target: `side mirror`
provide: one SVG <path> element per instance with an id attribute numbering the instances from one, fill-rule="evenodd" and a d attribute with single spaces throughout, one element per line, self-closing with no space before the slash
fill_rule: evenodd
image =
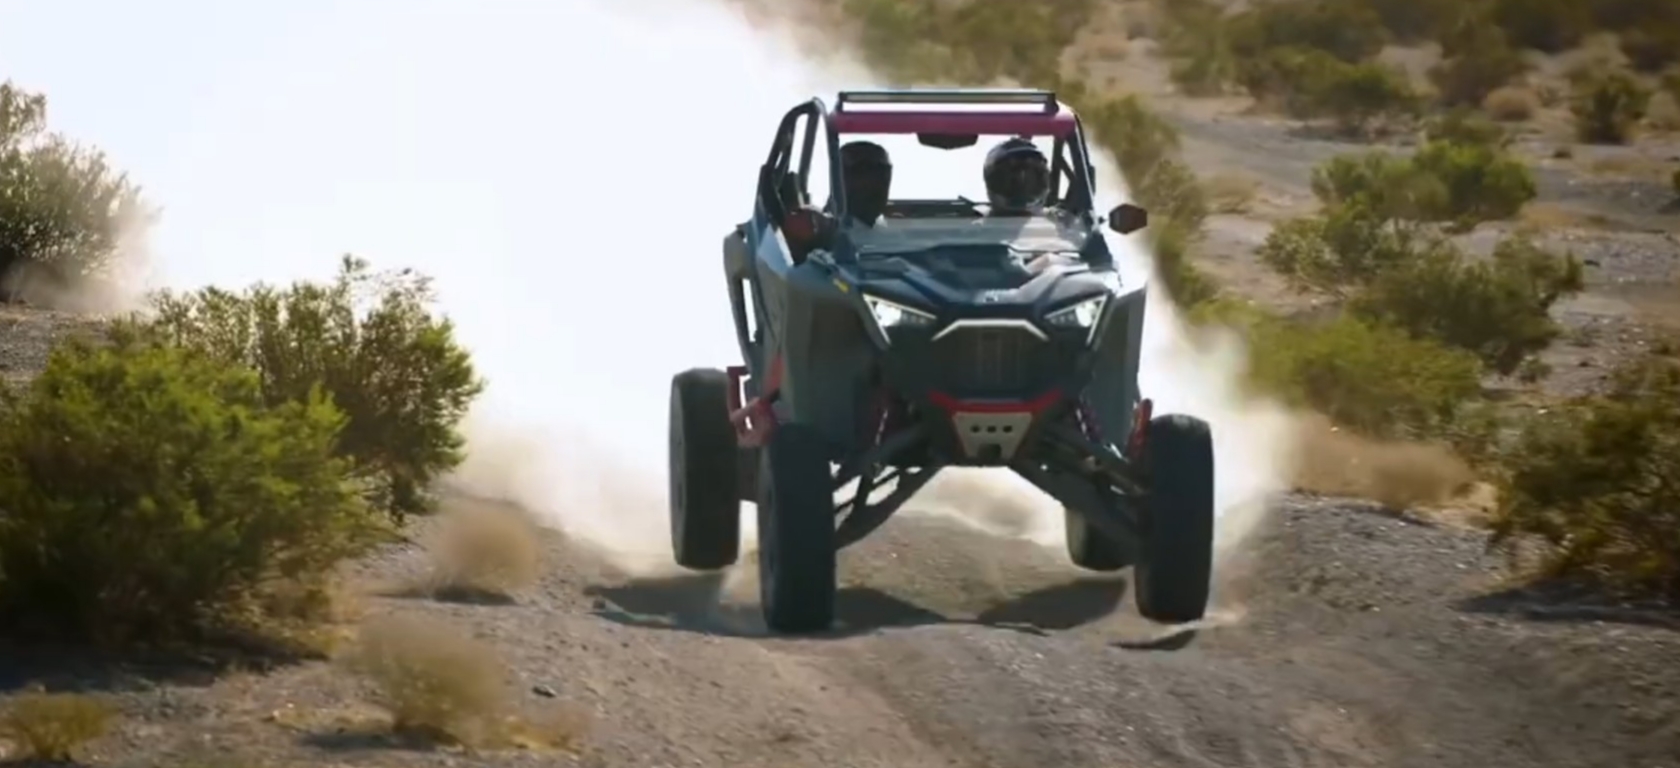
<path id="1" fill-rule="evenodd" d="M 1113 231 L 1119 234 L 1128 235 L 1147 227 L 1148 217 L 1146 210 L 1129 202 L 1117 206 L 1109 212 L 1107 226 Z"/>

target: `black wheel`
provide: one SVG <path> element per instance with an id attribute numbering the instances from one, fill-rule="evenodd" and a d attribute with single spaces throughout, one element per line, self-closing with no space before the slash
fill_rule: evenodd
<path id="1" fill-rule="evenodd" d="M 1202 619 L 1210 595 L 1213 554 L 1215 486 L 1213 444 L 1208 424 L 1201 419 L 1181 414 L 1167 414 L 1150 420 L 1143 445 L 1150 492 L 1143 508 L 1143 539 L 1134 575 L 1138 612 L 1147 619 L 1164 623 L 1184 623 Z"/>
<path id="2" fill-rule="evenodd" d="M 825 631 L 833 624 L 837 586 L 837 556 L 833 485 L 827 453 L 819 432 L 798 423 L 778 426 L 761 452 L 758 505 L 759 544 L 758 557 L 762 611 L 767 626 L 774 632 L 791 634 Z"/>
<path id="3" fill-rule="evenodd" d="M 715 369 L 688 369 L 672 378 L 669 420 L 669 508 L 672 543 L 676 563 L 693 570 L 716 570 L 732 565 L 739 559 L 740 523 L 739 473 L 736 435 L 728 414 L 728 375 Z"/>
<path id="4" fill-rule="evenodd" d="M 1110 537 L 1089 524 L 1083 516 L 1075 511 L 1064 507 L 1064 517 L 1067 551 L 1072 563 L 1083 569 L 1101 572 L 1117 571 L 1133 564 L 1132 555 L 1125 544 Z"/>

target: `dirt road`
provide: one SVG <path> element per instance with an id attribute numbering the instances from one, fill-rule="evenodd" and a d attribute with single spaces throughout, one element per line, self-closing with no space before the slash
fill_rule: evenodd
<path id="1" fill-rule="evenodd" d="M 1680 766 L 1680 632 L 1657 615 L 1546 609 L 1537 599 L 1494 596 L 1498 564 L 1483 556 L 1479 534 L 1415 523 L 1354 504 L 1292 497 L 1280 503 L 1244 559 L 1226 567 L 1217 617 L 1195 633 L 1165 633 L 1132 617 L 1123 579 L 1081 577 L 1056 553 L 1033 544 L 996 540 L 953 522 L 907 516 L 846 555 L 840 630 L 818 639 L 771 639 L 756 630 L 747 576 L 632 580 L 555 535 L 548 543 L 550 569 L 538 588 L 508 605 L 371 597 L 370 613 L 424 613 L 463 626 L 495 647 L 513 671 L 508 685 L 532 706 L 559 701 L 594 713 L 584 756 L 531 753 L 481 755 L 402 749 L 349 728 L 367 709 L 357 685 L 325 662 L 202 680 L 89 672 L 36 657 L 10 659 L 0 680 L 8 689 L 28 678 L 61 683 L 74 679 L 121 691 L 125 723 L 94 749 L 102 765 L 173 766 L 194 755 L 237 756 L 258 765 L 382 765 L 799 766 L 1150 766 L 1358 767 Z M 364 584 L 402 580 L 426 565 L 423 551 L 402 547 L 362 568 Z"/>

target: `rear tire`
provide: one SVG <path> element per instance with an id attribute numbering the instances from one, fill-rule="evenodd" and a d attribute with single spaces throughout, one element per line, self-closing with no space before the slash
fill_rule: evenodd
<path id="1" fill-rule="evenodd" d="M 794 423 L 778 426 L 761 452 L 758 505 L 759 544 L 758 557 L 762 611 L 767 627 L 775 633 L 791 634 L 821 632 L 830 628 L 834 621 L 837 586 L 837 556 L 833 482 L 826 449 L 820 434 L 812 428 Z"/>
<path id="2" fill-rule="evenodd" d="M 718 570 L 734 564 L 739 558 L 741 522 L 737 439 L 728 411 L 730 380 L 725 372 L 713 369 L 693 369 L 677 374 L 672 381 L 669 420 L 669 510 L 673 553 L 678 566 L 695 570 Z"/>
<path id="3" fill-rule="evenodd" d="M 1150 420 L 1144 444 L 1146 470 L 1150 479 L 1149 494 L 1143 506 L 1143 542 L 1134 574 L 1136 600 L 1141 616 L 1162 623 L 1185 623 L 1203 619 L 1210 594 L 1213 553 L 1215 488 L 1213 443 L 1207 422 L 1184 414 L 1167 414 Z"/>
<path id="4" fill-rule="evenodd" d="M 1082 569 L 1100 572 L 1111 572 L 1120 570 L 1132 564 L 1134 558 L 1123 543 L 1109 537 L 1088 523 L 1082 515 L 1075 511 L 1064 507 L 1064 517 L 1067 552 L 1072 563 Z"/>

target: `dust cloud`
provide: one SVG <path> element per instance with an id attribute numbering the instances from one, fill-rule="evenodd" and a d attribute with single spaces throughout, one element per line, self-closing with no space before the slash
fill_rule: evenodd
<path id="1" fill-rule="evenodd" d="M 163 209 L 149 243 L 157 284 L 176 287 L 325 278 L 346 250 L 383 267 L 412 267 L 435 278 L 442 303 L 490 384 L 470 423 L 471 459 L 455 480 L 470 492 L 513 500 L 639 571 L 670 562 L 664 504 L 667 388 L 671 373 L 692 366 L 721 366 L 736 359 L 720 268 L 719 240 L 750 208 L 754 169 L 781 114 L 799 100 L 870 82 L 863 68 L 837 61 L 805 62 L 789 41 L 752 24 L 735 9 L 705 0 L 338 2 L 325 0 L 235 5 L 186 0 L 133 4 L 69 0 L 0 9 L 0 72 L 50 96 L 54 126 L 106 150 Z M 1243 352 L 1239 338 L 1194 338 L 1163 300 L 1152 301 L 1143 385 L 1162 411 L 1203 415 L 1215 426 L 1223 520 L 1244 522 L 1287 473 L 1289 426 L 1284 413 L 1246 400 L 1234 387 Z M 1058 543 L 1061 512 L 1008 473 L 953 473 L 925 493 L 920 511 L 958 511 L 1000 533 Z M 898 155 L 898 185 L 942 194 L 979 184 L 979 155 Z M 1134 280 L 1149 268 L 1138 242 L 1122 243 Z M 1122 187 L 1109 162 L 1102 188 L 1117 203 Z M 77 29 L 75 48 L 43 31 Z M 1227 544 L 1240 529 L 1226 524 L 1220 534 Z"/>

